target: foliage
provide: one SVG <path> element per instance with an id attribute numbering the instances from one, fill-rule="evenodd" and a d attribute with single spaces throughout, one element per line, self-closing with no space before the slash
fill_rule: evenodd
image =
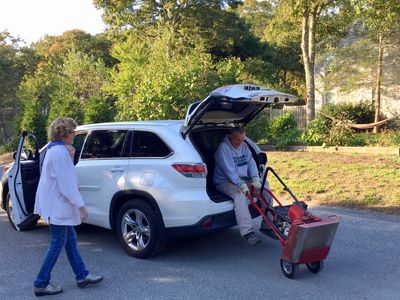
<path id="1" fill-rule="evenodd" d="M 204 99 L 211 90 L 222 85 L 236 83 L 243 74 L 243 65 L 240 60 L 231 58 L 216 62 L 212 60 L 211 55 L 206 53 L 200 48 L 188 48 L 180 47 L 179 40 L 172 44 L 169 38 L 169 32 L 165 30 L 165 34 L 161 35 L 159 39 L 150 39 L 144 43 L 131 39 L 116 45 L 113 52 L 120 62 L 117 69 L 113 72 L 113 82 L 109 89 L 117 99 L 116 103 L 118 120 L 174 119 L 184 118 L 189 103 Z"/>
<path id="2" fill-rule="evenodd" d="M 27 52 L 26 48 L 20 46 L 20 40 L 13 37 L 6 31 L 0 32 L 0 134 L 1 142 L 6 143 L 10 135 L 12 135 L 15 131 L 15 124 L 12 124 L 17 120 L 20 109 L 20 104 L 16 94 L 16 92 L 25 72 L 29 72 L 29 63 L 27 57 Z"/>
<path id="3" fill-rule="evenodd" d="M 400 13 L 400 6 L 397 0 L 351 0 L 354 4 L 357 14 L 361 16 L 370 29 L 375 31 L 379 33 L 387 32 L 399 21 Z"/>
<path id="4" fill-rule="evenodd" d="M 81 30 L 69 30 L 58 36 L 46 36 L 35 44 L 33 46 L 34 51 L 36 52 L 42 62 L 53 65 L 54 66 L 63 64 L 65 57 L 67 57 L 71 51 L 79 53 L 84 53 L 95 60 L 102 60 L 107 67 L 113 66 L 117 61 L 110 54 L 110 49 L 112 45 L 111 41 L 107 39 L 104 35 L 100 35 L 94 36 Z"/>
<path id="5" fill-rule="evenodd" d="M 326 89 L 330 90 L 338 86 L 340 92 L 347 92 L 352 91 L 359 86 L 373 86 L 374 82 L 373 69 L 376 66 L 370 62 L 374 60 L 375 47 L 371 40 L 371 34 L 360 24 L 356 24 L 349 32 L 348 40 L 341 43 L 340 47 L 333 48 L 329 49 L 329 53 L 323 53 L 320 58 L 320 60 L 326 60 L 320 63 L 324 63 L 325 76 L 323 79 Z"/>
<path id="6" fill-rule="evenodd" d="M 326 50 L 330 55 L 325 62 L 326 79 L 324 83 L 327 88 L 338 86 L 342 89 L 374 84 L 372 59 L 375 55 L 376 32 L 384 32 L 387 46 L 398 47 L 398 26 L 399 6 L 396 0 L 317 0 L 313 1 L 299 0 L 206 0 L 177 1 L 95 0 L 95 5 L 103 10 L 103 17 L 108 26 L 107 34 L 93 36 L 81 30 L 70 30 L 58 36 L 47 36 L 29 48 L 18 46 L 18 41 L 5 33 L 0 34 L 0 113 L 13 112 L 0 117 L 7 125 L 0 128 L 4 133 L 19 124 L 21 129 L 30 129 L 38 133 L 41 144 L 46 140 L 45 126 L 59 115 L 74 117 L 79 123 L 110 121 L 116 116 L 117 120 L 183 118 L 190 103 L 204 99 L 211 90 L 222 85 L 247 82 L 258 84 L 304 96 L 311 95 L 311 84 L 306 91 L 304 65 L 309 64 L 308 71 L 317 67 L 313 62 L 313 52 Z M 345 120 L 355 123 L 372 123 L 374 110 L 372 103 L 364 102 L 357 105 L 326 106 L 322 111 L 335 118 L 334 122 L 321 115 L 308 124 L 302 136 L 303 142 L 314 144 L 322 143 L 335 144 L 364 143 L 361 139 L 350 141 L 352 134 Z M 297 129 L 285 129 L 283 120 L 274 121 L 267 125 L 266 116 L 261 114 L 248 128 L 248 133 L 259 139 L 283 145 L 296 142 Z M 302 32 L 302 22 L 315 18 L 316 32 L 308 31 L 309 55 L 301 55 Z M 337 42 L 349 33 L 360 39 L 346 46 Z M 394 64 L 393 72 L 383 74 L 397 84 L 398 75 Z M 273 130 L 286 130 L 284 135 Z"/>
<path id="7" fill-rule="evenodd" d="M 379 134 L 375 134 L 370 132 L 358 132 L 350 128 L 349 124 L 351 119 L 355 123 L 368 123 L 372 122 L 374 114 L 373 105 L 367 102 L 360 102 L 359 104 L 353 105 L 346 104 L 342 105 L 331 105 L 327 107 L 325 112 L 331 116 L 335 116 L 335 120 L 333 121 L 325 117 L 321 114 L 317 116 L 314 120 L 308 123 L 305 130 L 301 136 L 301 140 L 305 145 L 348 146 L 395 146 L 400 145 L 400 136 L 398 131 L 392 130 L 385 130 Z"/>
<path id="8" fill-rule="evenodd" d="M 47 75 L 39 71 L 35 76 L 27 76 L 21 84 L 18 91 L 18 95 L 23 105 L 23 113 L 20 125 L 20 130 L 28 130 L 36 134 L 40 146 L 43 146 L 47 141 L 46 124 L 47 126 L 47 115 L 50 103 L 50 94 L 53 88 L 53 86 Z"/>
<path id="9" fill-rule="evenodd" d="M 371 132 L 363 133 L 356 133 L 352 141 L 351 142 L 351 146 L 378 146 L 383 147 L 400 146 L 400 132 L 398 131 L 386 130 L 379 133 L 369 133 Z"/>
<path id="10" fill-rule="evenodd" d="M 263 112 L 262 112 L 256 116 L 247 126 L 246 124 L 246 135 L 251 138 L 251 139 L 257 143 L 262 144 L 266 144 L 269 142 L 268 137 L 269 139 L 267 127 L 268 129 L 268 119 L 267 115 Z"/>
<path id="11" fill-rule="evenodd" d="M 274 76 L 274 72 L 275 66 L 270 62 L 261 59 L 255 58 L 250 58 L 242 62 L 243 64 L 243 71 L 244 75 L 239 79 L 243 82 L 250 82 L 254 84 L 259 84 L 264 86 L 268 86 L 269 88 L 273 88 L 277 85 L 277 81 Z"/>
<path id="12" fill-rule="evenodd" d="M 347 103 L 331 104 L 326 105 L 322 108 L 321 113 L 312 121 L 307 124 L 306 129 L 301 136 L 301 141 L 308 145 L 320 145 L 322 144 L 338 146 L 352 146 L 359 143 L 354 135 L 354 130 L 350 128 L 350 123 L 355 123 L 360 124 L 373 122 L 374 114 L 374 108 L 372 103 L 367 101 L 361 101 L 356 104 Z M 329 118 L 331 116 L 333 120 Z"/>
<path id="13" fill-rule="evenodd" d="M 101 59 L 97 59 L 81 52 L 69 51 L 62 59 L 62 64 L 58 65 L 54 65 L 49 61 L 45 61 L 39 65 L 34 75 L 26 76 L 20 86 L 18 95 L 21 100 L 24 109 L 20 126 L 21 130 L 29 130 L 35 132 L 38 138 L 40 145 L 44 145 L 47 140 L 46 127 L 56 118 L 60 116 L 65 116 L 74 118 L 79 123 L 86 121 L 112 121 L 112 110 L 107 110 L 112 104 L 110 96 L 104 91 L 104 87 L 109 81 L 109 72 Z M 86 113 L 86 103 L 90 108 Z"/>
<path id="14" fill-rule="evenodd" d="M 222 58 L 230 56 L 236 56 L 244 59 L 257 53 L 259 49 L 258 39 L 251 33 L 246 22 L 237 15 L 230 7 L 237 7 L 237 1 L 207 0 L 177 1 L 156 1 L 146 0 L 142 1 L 128 0 L 115 1 L 107 0 L 94 0 L 95 5 L 103 10 L 103 18 L 116 40 L 123 41 L 126 35 L 132 36 L 141 41 L 151 38 L 158 39 L 161 28 L 173 33 L 170 37 L 172 42 L 180 40 L 184 47 L 194 47 L 200 45 L 215 57 Z"/>
<path id="15" fill-rule="evenodd" d="M 307 123 L 305 131 L 301 134 L 301 140 L 304 144 L 312 146 L 319 145 L 320 145 L 325 142 L 326 133 L 328 130 L 328 121 L 324 118 L 320 116 L 317 116 L 314 120 L 310 121 Z"/>
<path id="16" fill-rule="evenodd" d="M 7 142 L 3 147 L 3 153 L 8 152 L 12 152 L 16 151 L 19 141 L 20 136 L 18 135 L 13 135 Z M 1 150 L 0 153 L 2 152 Z"/>
<path id="17" fill-rule="evenodd" d="M 303 96 L 305 95 L 304 82 L 304 69 L 301 60 L 300 51 L 301 53 L 300 45 L 301 33 L 299 20 L 287 11 L 291 9 L 285 6 L 286 2 L 276 5 L 270 1 L 263 1 L 247 0 L 238 9 L 239 15 L 247 21 L 251 26 L 251 30 L 261 41 L 262 51 L 256 58 L 269 63 L 270 67 L 265 72 L 273 80 L 274 84 L 282 88 L 291 90 L 297 94 Z"/>
<path id="18" fill-rule="evenodd" d="M 293 114 L 289 113 L 286 113 L 282 115 L 275 118 L 268 124 L 267 133 L 268 140 L 275 144 L 279 148 L 283 148 L 290 145 L 295 145 L 298 141 L 300 133 L 297 127 L 296 121 Z"/>
<path id="19" fill-rule="evenodd" d="M 48 125 L 54 119 L 60 116 L 72 117 L 79 123 L 92 120 L 101 121 L 111 121 L 112 117 L 111 110 L 105 111 L 106 107 L 110 108 L 110 98 L 104 91 L 104 87 L 109 81 L 109 73 L 102 60 L 93 57 L 80 52 L 70 51 L 66 57 L 63 65 L 58 68 L 56 73 L 53 78 L 55 88 L 51 94 L 51 106 L 48 121 Z M 86 112 L 87 103 L 90 103 L 91 108 L 90 112 Z M 99 107 L 97 111 L 92 111 L 95 106 Z"/>
<path id="20" fill-rule="evenodd" d="M 108 96 L 104 98 L 100 95 L 91 96 L 86 103 L 85 109 L 84 120 L 84 124 L 93 123 L 97 123 L 109 121 L 113 120 L 115 114 L 114 107 L 114 98 Z"/>
<path id="21" fill-rule="evenodd" d="M 321 113 L 325 114 L 331 117 L 350 121 L 353 123 L 362 124 L 369 123 L 373 122 L 374 118 L 375 109 L 373 103 L 369 101 L 361 101 L 357 103 L 347 103 L 329 104 L 322 106 Z"/>
<path id="22" fill-rule="evenodd" d="M 349 127 L 350 122 L 347 120 L 335 119 L 337 120 L 332 121 L 332 125 L 330 127 L 328 132 L 326 133 L 324 141 L 327 146 L 349 146 L 354 138 L 354 131 Z"/>

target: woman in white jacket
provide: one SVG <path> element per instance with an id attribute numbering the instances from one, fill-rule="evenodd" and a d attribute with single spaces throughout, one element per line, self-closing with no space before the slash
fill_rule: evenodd
<path id="1" fill-rule="evenodd" d="M 74 137 L 74 131 L 77 124 L 72 118 L 59 118 L 51 123 L 51 142 L 49 143 L 43 165 L 35 200 L 35 213 L 40 215 L 49 225 L 51 236 L 50 244 L 45 258 L 41 268 L 34 282 L 34 292 L 36 296 L 49 295 L 57 294 L 62 292 L 62 287 L 54 285 L 50 282 L 51 272 L 64 246 L 68 259 L 75 274 L 78 287 L 84 287 L 89 284 L 96 284 L 102 281 L 103 277 L 90 274 L 86 268 L 78 249 L 77 244 L 77 237 L 73 226 L 79 225 L 82 219 L 86 219 L 88 215 L 83 199 L 79 192 L 77 177 L 74 165 L 67 147 L 71 147 Z"/>

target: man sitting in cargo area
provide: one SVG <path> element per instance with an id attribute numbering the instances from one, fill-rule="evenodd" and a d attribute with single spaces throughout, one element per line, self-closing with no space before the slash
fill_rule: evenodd
<path id="1" fill-rule="evenodd" d="M 250 150 L 245 142 L 246 134 L 244 129 L 236 126 L 224 139 L 216 151 L 215 156 L 215 162 L 214 182 L 217 190 L 231 197 L 234 201 L 234 209 L 236 218 L 240 231 L 241 236 L 245 238 L 248 244 L 253 245 L 262 241 L 255 235 L 252 224 L 252 218 L 249 211 L 246 193 L 249 191 L 248 184 L 252 184 L 255 188 L 260 189 L 261 183 L 257 166 L 253 158 Z M 272 199 L 269 194 L 264 191 L 263 196 L 267 203 L 271 203 Z M 260 230 L 270 230 L 269 226 L 263 221 Z M 264 184 L 268 188 L 268 181 Z"/>

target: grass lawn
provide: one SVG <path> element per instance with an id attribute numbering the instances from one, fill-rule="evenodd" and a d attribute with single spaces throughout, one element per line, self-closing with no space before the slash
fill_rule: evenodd
<path id="1" fill-rule="evenodd" d="M 316 204 L 354 208 L 359 208 L 400 215 L 400 158 L 395 156 L 383 156 L 363 154 L 348 154 L 304 152 L 268 152 L 268 165 L 272 167 L 284 181 L 300 201 L 301 199 L 311 205 Z M 280 184 L 275 180 L 271 179 L 271 186 L 275 193 L 283 197 L 284 202 L 288 199 L 287 195 L 281 194 L 282 189 Z"/>

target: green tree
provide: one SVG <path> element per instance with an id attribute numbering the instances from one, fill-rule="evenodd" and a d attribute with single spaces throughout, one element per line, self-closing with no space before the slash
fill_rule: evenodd
<path id="1" fill-rule="evenodd" d="M 36 133 L 40 144 L 43 145 L 47 140 L 46 127 L 50 124 L 52 120 L 60 116 L 68 116 L 76 119 L 78 123 L 83 123 L 109 121 L 113 120 L 113 98 L 103 89 L 109 83 L 109 71 L 101 60 L 80 52 L 70 51 L 66 56 L 62 65 L 54 66 L 45 62 L 39 65 L 35 74 L 26 77 L 20 86 L 18 95 L 23 105 L 23 112 L 21 124 L 20 123 L 21 130 L 30 130 Z"/>
<path id="2" fill-rule="evenodd" d="M 38 139 L 39 146 L 43 146 L 47 141 L 47 133 L 46 131 L 47 119 L 50 103 L 50 94 L 53 88 L 53 84 L 51 81 L 51 76 L 42 72 L 38 72 L 33 76 L 27 76 L 21 83 L 18 90 L 18 96 L 21 101 L 23 108 L 23 112 L 20 127 L 21 130 L 28 130 L 34 132 Z"/>
<path id="3" fill-rule="evenodd" d="M 148 43 L 138 41 L 132 38 L 115 46 L 113 54 L 121 62 L 113 73 L 113 81 L 109 89 L 118 99 L 116 103 L 118 112 L 117 119 L 124 120 L 169 119 L 179 119 L 184 117 L 189 104 L 197 100 L 201 100 L 213 89 L 224 84 L 237 82 L 242 73 L 243 65 L 238 59 L 226 59 L 216 63 L 212 59 L 210 54 L 206 53 L 200 48 L 194 49 L 182 47 L 177 44 L 170 48 L 175 50 L 166 52 L 166 47 L 171 41 L 167 34 L 159 35 L 160 39 L 149 39 Z"/>
<path id="4" fill-rule="evenodd" d="M 291 57 L 290 53 L 295 53 L 296 49 L 293 42 L 287 44 L 287 41 L 293 41 L 298 38 L 299 32 L 297 28 L 301 28 L 301 36 L 299 41 L 302 55 L 302 62 L 304 66 L 306 89 L 305 93 L 307 100 L 307 120 L 309 121 L 315 118 L 315 62 L 317 50 L 317 41 L 321 46 L 327 41 L 329 36 L 337 36 L 339 27 L 335 22 L 336 17 L 342 12 L 343 7 L 347 5 L 348 0 L 270 0 L 269 2 L 274 6 L 274 13 L 278 18 L 276 22 L 283 30 L 278 29 L 275 38 L 272 33 L 272 39 L 282 47 L 283 53 L 283 57 Z M 321 28 L 325 35 L 317 35 Z M 329 24 L 336 24 L 334 27 Z M 289 60 L 289 63 L 296 62 Z"/>
<path id="5" fill-rule="evenodd" d="M 20 83 L 26 70 L 29 66 L 28 62 L 24 53 L 28 53 L 24 46 L 20 46 L 21 42 L 20 40 L 12 37 L 8 32 L 4 31 L 0 33 L 0 135 L 4 144 L 5 144 L 15 129 L 15 124 L 18 113 L 21 108 L 16 94 L 18 86 Z"/>
<path id="6" fill-rule="evenodd" d="M 47 36 L 22 54 L 28 57 L 32 53 L 31 60 L 26 60 L 27 67 L 24 79 L 19 88 L 18 94 L 22 101 L 23 109 L 20 127 L 37 133 L 42 144 L 47 140 L 45 127 L 55 118 L 62 115 L 76 118 L 79 123 L 110 121 L 115 113 L 113 108 L 114 100 L 103 88 L 109 81 L 109 66 L 113 66 L 116 62 L 115 58 L 111 57 L 109 50 L 111 42 L 102 35 L 94 36 L 78 30 L 64 32 L 61 36 Z"/>
<path id="7" fill-rule="evenodd" d="M 260 2 L 265 7 L 259 12 L 268 18 L 261 24 L 263 27 L 261 38 L 273 48 L 270 60 L 275 65 L 274 74 L 278 81 L 280 87 L 293 90 L 298 94 L 305 96 L 304 81 L 304 67 L 301 60 L 301 50 L 300 46 L 301 36 L 301 27 L 299 25 L 298 17 L 290 13 L 291 8 L 288 7 L 288 3 L 282 3 L 278 6 L 274 6 L 268 2 Z M 266 7 L 267 3 L 269 4 L 270 8 Z M 258 18 L 257 14 L 255 17 Z"/>
<path id="8" fill-rule="evenodd" d="M 179 39 L 183 47 L 198 47 L 199 42 L 204 49 L 215 57 L 220 58 L 231 56 L 238 56 L 243 59 L 257 54 L 260 50 L 260 45 L 258 40 L 250 31 L 248 24 L 238 16 L 232 8 L 236 8 L 241 1 L 197 0 L 176 1 L 170 0 L 155 1 L 147 0 L 142 1 L 128 0 L 116 1 L 106 0 L 94 0 L 97 7 L 103 9 L 103 17 L 114 37 L 122 42 L 128 34 L 142 41 L 151 38 L 159 38 L 159 33 L 169 32 L 169 42 L 165 45 L 168 50 Z"/>
<path id="9" fill-rule="evenodd" d="M 385 50 L 385 45 L 390 35 L 394 30 L 394 28 L 398 28 L 400 19 L 400 3 L 396 0 L 353 0 L 355 5 L 357 14 L 361 17 L 367 26 L 369 31 L 375 36 L 375 43 L 377 50 L 375 84 L 375 122 L 379 121 L 381 102 L 381 89 L 383 65 L 383 58 Z M 374 131 L 378 131 L 378 127 L 375 127 Z"/>
<path id="10" fill-rule="evenodd" d="M 109 81 L 109 72 L 103 61 L 88 55 L 81 52 L 70 51 L 67 55 L 63 63 L 54 75 L 54 88 L 51 94 L 51 107 L 49 117 L 49 122 L 60 116 L 66 116 L 75 118 L 78 123 L 88 122 L 112 121 L 111 106 L 112 106 L 111 97 L 103 90 Z M 86 112 L 87 107 L 90 107 L 90 111 Z M 94 109 L 98 106 L 98 110 Z M 105 108 L 109 108 L 108 112 Z"/>
<path id="11" fill-rule="evenodd" d="M 309 121 L 315 119 L 315 71 L 316 43 L 317 24 L 323 10 L 331 9 L 336 3 L 336 1 L 330 0 L 316 0 L 312 1 L 304 0 L 291 0 L 296 15 L 301 16 L 302 23 L 301 47 L 305 73 L 307 102 L 307 120 Z"/>
<path id="12" fill-rule="evenodd" d="M 102 59 L 107 67 L 112 67 L 117 62 L 110 54 L 110 49 L 112 45 L 111 41 L 107 39 L 105 35 L 101 34 L 94 36 L 81 30 L 69 30 L 71 31 L 66 31 L 62 34 L 57 36 L 46 36 L 35 44 L 33 45 L 33 49 L 41 59 L 41 61 L 54 65 L 58 65 L 62 64 L 65 58 L 69 53 L 70 51 L 81 52 L 98 59 Z"/>

